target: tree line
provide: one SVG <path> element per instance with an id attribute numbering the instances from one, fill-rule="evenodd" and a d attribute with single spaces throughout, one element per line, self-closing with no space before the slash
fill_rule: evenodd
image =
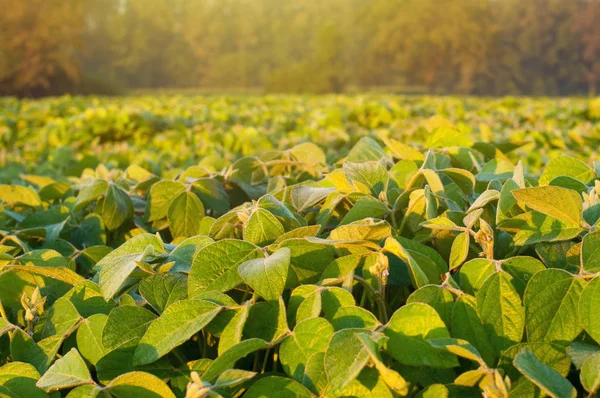
<path id="1" fill-rule="evenodd" d="M 379 87 L 390 90 L 483 95 L 549 95 L 596 94 L 600 84 L 600 0 L 186 0 L 0 0 L 0 94 L 33 96 L 66 93 L 120 93 L 136 89 L 176 88 L 209 89 L 228 91 L 255 89 L 268 92 L 299 92 L 318 93 L 368 89 Z"/>

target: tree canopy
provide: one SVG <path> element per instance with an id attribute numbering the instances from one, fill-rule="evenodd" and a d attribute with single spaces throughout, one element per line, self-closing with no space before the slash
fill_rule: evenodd
<path id="1" fill-rule="evenodd" d="M 336 92 L 365 89 L 382 86 L 399 90 L 419 90 L 423 92 L 492 95 L 558 95 L 596 93 L 600 85 L 600 0 L 457 0 L 442 2 L 435 0 L 151 0 L 19 0 L 0 0 L 0 94 L 41 95 L 65 93 L 110 93 L 142 88 L 199 88 L 229 91 L 252 89 L 273 92 Z"/>

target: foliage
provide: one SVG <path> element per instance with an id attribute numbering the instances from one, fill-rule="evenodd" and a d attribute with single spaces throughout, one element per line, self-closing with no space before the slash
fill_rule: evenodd
<path id="1" fill-rule="evenodd" d="M 437 0 L 299 0 L 289 1 L 267 0 L 77 0 L 18 0 L 0 0 L 0 8 L 7 11 L 0 14 L 0 94 L 35 96 L 64 93 L 95 94 L 119 94 L 131 89 L 184 88 L 233 92 L 257 91 L 324 93 L 369 89 L 382 86 L 404 92 L 509 95 L 558 95 L 596 93 L 600 88 L 600 0 L 454 0 L 441 3 Z"/>
<path id="2" fill-rule="evenodd" d="M 3 166 L 0 177 L 0 395 L 38 397 L 235 397 L 321 397 L 472 396 L 505 397 L 516 395 L 566 397 L 596 393 L 600 387 L 600 326 L 599 175 L 595 159 L 598 140 L 587 102 L 538 100 L 460 101 L 450 98 L 342 97 L 191 98 L 121 99 L 66 98 L 6 103 Z M 448 117 L 430 116 L 437 109 Z"/>

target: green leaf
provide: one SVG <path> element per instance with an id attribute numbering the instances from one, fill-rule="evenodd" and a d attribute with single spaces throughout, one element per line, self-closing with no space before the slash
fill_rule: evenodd
<path id="1" fill-rule="evenodd" d="M 187 299 L 187 278 L 182 274 L 157 274 L 143 279 L 139 286 L 139 291 L 142 296 L 157 312 L 161 313 L 171 304 L 178 301 Z"/>
<path id="2" fill-rule="evenodd" d="M 547 186 L 533 187 L 513 190 L 512 193 L 516 199 L 524 203 L 529 207 L 534 210 L 570 224 L 579 226 L 581 221 L 582 213 L 582 200 L 580 195 L 575 191 L 566 188 Z"/>
<path id="3" fill-rule="evenodd" d="M 428 137 L 425 147 L 428 148 L 439 148 L 460 146 L 465 147 L 471 147 L 473 143 L 472 139 L 466 134 L 453 128 L 447 127 L 439 127 L 434 129 Z"/>
<path id="4" fill-rule="evenodd" d="M 453 270 L 459 267 L 466 259 L 469 253 L 470 235 L 466 231 L 458 235 L 457 235 L 453 242 L 451 249 L 449 261 L 449 269 Z"/>
<path id="5" fill-rule="evenodd" d="M 51 336 L 58 335 L 66 337 L 72 333 L 78 326 L 82 320 L 74 305 L 67 299 L 62 297 L 56 301 L 51 308 L 46 311 L 38 321 L 35 328 L 35 333 L 34 337 L 37 339 L 43 339 Z"/>
<path id="6" fill-rule="evenodd" d="M 481 318 L 483 325 L 490 342 L 498 355 L 507 348 L 521 341 L 525 324 L 525 310 L 522 305 L 520 297 L 511 282 L 511 277 L 507 274 L 503 272 L 497 272 L 488 277 L 476 295 L 477 301 L 477 308 Z"/>
<path id="7" fill-rule="evenodd" d="M 598 311 L 600 311 L 600 277 L 595 277 L 588 283 L 582 291 L 580 291 L 579 306 L 575 305 L 575 312 L 578 310 L 581 323 L 585 329 L 585 330 L 596 342 L 600 342 L 600 320 L 598 316 Z M 577 299 L 577 295 L 573 295 L 573 300 Z M 572 306 L 568 308 L 572 310 Z"/>
<path id="8" fill-rule="evenodd" d="M 548 216 L 536 211 L 524 213 L 504 221 L 498 225 L 498 229 L 515 234 L 513 238 L 513 242 L 515 246 L 521 246 L 543 242 L 549 242 L 569 240 L 578 236 L 582 230 L 579 224 L 574 224 L 567 222 Z"/>
<path id="9" fill-rule="evenodd" d="M 121 375 L 110 382 L 105 389 L 109 392 L 112 397 L 119 398 L 175 398 L 174 394 L 162 380 L 152 374 L 136 371 Z"/>
<path id="10" fill-rule="evenodd" d="M 148 206 L 148 221 L 155 221 L 167 217 L 168 209 L 175 198 L 181 193 L 185 191 L 185 187 L 182 183 L 171 181 L 159 181 L 150 188 Z"/>
<path id="11" fill-rule="evenodd" d="M 106 350 L 112 351 L 118 348 L 135 347 L 144 334 L 146 330 L 157 317 L 151 311 L 137 306 L 121 306 L 112 310 L 107 319 L 102 334 L 102 344 Z"/>
<path id="12" fill-rule="evenodd" d="M 97 267 L 101 267 L 99 274 L 99 285 L 105 299 L 107 300 L 115 296 L 119 291 L 127 279 L 137 266 L 137 262 L 142 261 L 147 256 L 157 254 L 164 254 L 165 252 L 162 242 L 157 236 L 150 234 L 140 234 L 128 240 L 122 245 L 108 254 L 97 263 Z"/>
<path id="13" fill-rule="evenodd" d="M 363 332 L 363 329 L 343 329 L 333 334 L 326 351 L 325 358 L 325 368 L 331 387 L 335 393 L 340 391 L 356 378 L 368 361 L 370 356 L 362 341 L 358 338 L 357 333 Z"/>
<path id="14" fill-rule="evenodd" d="M 238 268 L 239 273 L 243 280 L 260 296 L 267 300 L 277 300 L 283 292 L 286 283 L 290 262 L 290 248 L 281 248 L 268 257 L 250 260 L 243 262 Z"/>
<path id="15" fill-rule="evenodd" d="M 442 287 L 433 285 L 428 285 L 420 288 L 413 292 L 408 298 L 406 302 L 407 304 L 417 302 L 428 304 L 436 310 L 448 328 L 450 327 L 452 314 L 454 305 L 454 299 L 452 293 Z"/>
<path id="16" fill-rule="evenodd" d="M 586 234 L 582 240 L 581 255 L 581 267 L 586 271 L 592 273 L 600 271 L 600 230 L 594 232 Z"/>
<path id="17" fill-rule="evenodd" d="M 22 205 L 32 207 L 36 207 L 41 205 L 41 201 L 37 192 L 30 188 L 18 185 L 8 185 L 0 184 L 0 203 L 4 203 L 11 206 Z"/>
<path id="18" fill-rule="evenodd" d="M 97 179 L 90 183 L 86 185 L 81 188 L 74 204 L 74 209 L 75 211 L 79 210 L 83 208 L 88 204 L 98 199 L 103 196 L 106 192 L 109 185 L 107 181 L 101 179 Z"/>
<path id="19" fill-rule="evenodd" d="M 237 361 L 256 351 L 265 349 L 268 347 L 268 343 L 260 339 L 252 338 L 243 341 L 233 346 L 217 357 L 209 366 L 202 376 L 202 380 L 206 381 L 210 383 L 214 382 L 218 377 L 224 371 L 233 367 Z"/>
<path id="20" fill-rule="evenodd" d="M 108 352 L 105 348 L 102 342 L 102 333 L 108 319 L 108 316 L 103 314 L 95 314 L 84 320 L 78 329 L 76 338 L 77 346 L 83 357 L 93 365 L 95 365 Z"/>
<path id="21" fill-rule="evenodd" d="M 513 364 L 522 374 L 539 387 L 546 393 L 555 398 L 559 398 L 576 397 L 577 395 L 575 388 L 568 381 L 552 368 L 539 361 L 537 358 L 529 349 L 525 348 L 514 359 Z"/>
<path id="22" fill-rule="evenodd" d="M 350 183 L 358 183 L 367 187 L 374 196 L 378 196 L 383 191 L 387 188 L 388 180 L 388 174 L 386 168 L 378 163 L 371 163 L 367 162 L 359 163 L 354 163 L 346 161 L 343 166 L 344 173 L 347 179 Z"/>
<path id="23" fill-rule="evenodd" d="M 575 158 L 568 156 L 561 156 L 551 160 L 546 166 L 539 179 L 540 186 L 548 185 L 555 177 L 566 176 L 571 177 L 584 183 L 587 183 L 594 178 L 595 174 L 585 163 Z"/>
<path id="24" fill-rule="evenodd" d="M 138 345 L 135 351 L 133 362 L 134 366 L 147 364 L 155 361 L 186 341 L 210 322 L 218 313 L 222 307 L 209 301 L 199 300 L 183 300 L 174 303 L 169 306 L 160 317 L 151 323 Z"/>
<path id="25" fill-rule="evenodd" d="M 255 244 L 262 247 L 274 242 L 280 236 L 285 232 L 283 227 L 279 220 L 271 213 L 269 211 L 259 208 L 254 211 L 246 223 L 243 234 L 244 240 Z"/>
<path id="26" fill-rule="evenodd" d="M 291 377 L 301 382 L 303 380 L 308 361 L 313 355 L 320 352 L 324 353 L 327 349 L 331 338 L 334 332 L 332 325 L 326 320 L 322 318 L 311 318 L 303 321 L 297 324 L 292 334 L 285 339 L 280 346 L 279 351 L 279 357 L 283 370 Z"/>
<path id="27" fill-rule="evenodd" d="M 453 354 L 476 362 L 481 366 L 485 368 L 487 366 L 481 355 L 478 350 L 467 341 L 453 338 L 445 338 L 441 339 L 433 339 L 428 342 L 434 347 L 438 348 L 442 348 Z"/>
<path id="28" fill-rule="evenodd" d="M 44 391 L 36 387 L 36 383 L 40 376 L 37 370 L 30 363 L 16 362 L 10 362 L 0 367 L 0 396 L 8 398 L 16 397 L 21 398 L 46 398 L 49 396 Z"/>
<path id="29" fill-rule="evenodd" d="M 491 343 L 477 310 L 477 303 L 475 298 L 466 294 L 459 297 L 453 307 L 452 315 L 451 332 L 454 337 L 467 341 L 475 347 L 476 347 L 485 361 L 490 367 L 495 365 L 497 357 L 494 347 Z"/>
<path id="30" fill-rule="evenodd" d="M 578 303 L 584 287 L 584 282 L 579 278 L 565 271 L 557 269 L 548 269 L 536 273 L 528 283 L 524 296 L 524 303 L 526 311 L 526 323 L 527 341 L 533 342 L 540 341 L 558 341 L 569 342 L 575 339 L 582 329 L 579 319 Z"/>
<path id="31" fill-rule="evenodd" d="M 224 214 L 230 210 L 229 197 L 221 182 L 214 178 L 200 178 L 193 181 L 192 186 L 193 191 L 208 209 L 213 209 L 219 213 Z"/>
<path id="32" fill-rule="evenodd" d="M 586 359 L 595 354 L 600 352 L 600 346 L 593 344 L 594 345 L 583 342 L 575 341 L 566 348 L 566 352 L 569 356 L 576 368 L 580 369 Z"/>
<path id="33" fill-rule="evenodd" d="M 133 205 L 129 196 L 120 188 L 113 184 L 109 184 L 102 206 L 102 218 L 107 229 L 112 230 L 116 229 L 122 225 L 126 219 L 127 219 L 133 214 Z"/>
<path id="34" fill-rule="evenodd" d="M 0 269 L 0 300 L 5 308 L 21 308 L 20 299 L 24 293 L 30 298 L 36 287 L 39 287 L 42 295 L 54 298 L 60 297 L 68 291 L 74 286 L 86 280 L 68 268 L 39 267 L 31 266 L 5 266 Z"/>
<path id="35" fill-rule="evenodd" d="M 357 162 L 378 161 L 383 158 L 385 160 L 388 156 L 387 154 L 377 141 L 370 137 L 365 137 L 360 138 L 350 151 L 346 157 L 345 161 L 350 162 Z"/>
<path id="36" fill-rule="evenodd" d="M 94 383 L 84 360 L 76 349 L 72 348 L 69 352 L 55 362 L 39 380 L 36 384 L 37 387 L 49 392 L 61 389 L 75 387 L 87 384 L 92 384 Z"/>
<path id="37" fill-rule="evenodd" d="M 312 398 L 313 396 L 308 389 L 298 382 L 288 378 L 276 376 L 269 376 L 260 379 L 252 385 L 244 395 L 245 398 L 264 398 L 268 397 L 277 398 Z"/>
<path id="38" fill-rule="evenodd" d="M 244 305 L 231 319 L 222 332 L 219 341 L 218 350 L 218 354 L 221 355 L 231 347 L 241 342 L 244 328 L 247 319 L 250 312 L 250 305 Z"/>
<path id="39" fill-rule="evenodd" d="M 326 317 L 331 323 L 336 331 L 348 328 L 362 328 L 370 330 L 375 330 L 380 324 L 379 322 L 373 313 L 361 307 L 353 306 L 346 306 L 337 309 L 334 313 L 327 316 Z"/>
<path id="40" fill-rule="evenodd" d="M 174 238 L 181 237 L 187 238 L 199 234 L 200 230 L 201 220 L 204 216 L 204 207 L 202 203 L 195 194 L 186 191 L 180 193 L 171 203 L 168 209 L 167 216 L 172 237 Z"/>
<path id="41" fill-rule="evenodd" d="M 341 226 L 330 232 L 330 240 L 342 240 L 359 241 L 363 240 L 378 241 L 385 239 L 391 235 L 391 226 L 385 221 L 377 221 L 371 218 L 367 218 L 362 220 Z"/>
<path id="42" fill-rule="evenodd" d="M 384 330 L 385 335 L 389 338 L 387 350 L 396 360 L 403 364 L 413 366 L 428 366 L 436 368 L 450 368 L 458 365 L 456 358 L 449 354 L 433 348 L 426 340 L 438 338 L 449 338 L 450 335 L 444 323 L 435 310 L 431 306 L 421 303 L 410 303 L 397 310 L 392 316 Z"/>
<path id="43" fill-rule="evenodd" d="M 379 334 L 375 335 L 362 332 L 355 334 L 359 339 L 368 353 L 371 361 L 374 363 L 375 367 L 386 385 L 401 396 L 405 396 L 408 395 L 409 389 L 409 383 L 396 371 L 387 367 L 383 362 L 379 352 L 380 347 L 384 344 L 387 339 Z"/>
<path id="44" fill-rule="evenodd" d="M 600 353 L 596 353 L 588 358 L 584 361 L 581 368 L 580 379 L 583 386 L 590 394 L 592 397 L 600 388 Z"/>
<path id="45" fill-rule="evenodd" d="M 188 295 L 191 299 L 204 292 L 212 290 L 222 292 L 228 291 L 243 281 L 238 272 L 238 268 L 240 264 L 246 261 L 262 257 L 262 252 L 258 247 L 251 243 L 243 241 L 226 239 L 211 244 L 200 250 L 193 260 L 188 279 Z"/>

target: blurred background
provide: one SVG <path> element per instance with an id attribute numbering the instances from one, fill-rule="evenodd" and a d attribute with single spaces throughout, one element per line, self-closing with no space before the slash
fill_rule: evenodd
<path id="1" fill-rule="evenodd" d="M 0 0 L 0 95 L 37 96 L 64 94 L 120 94 L 150 91 L 249 93 L 278 92 L 311 93 L 378 91 L 405 93 L 499 95 L 593 95 L 600 90 L 600 0 L 16 0 Z"/>

